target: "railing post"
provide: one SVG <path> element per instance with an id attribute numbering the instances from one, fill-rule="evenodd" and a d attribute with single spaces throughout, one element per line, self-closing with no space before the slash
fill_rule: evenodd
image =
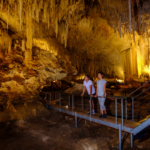
<path id="1" fill-rule="evenodd" d="M 91 120 L 91 95 L 90 97 L 90 122 Z"/>
<path id="2" fill-rule="evenodd" d="M 49 94 L 50 96 L 50 106 L 51 104 L 51 93 Z"/>
<path id="3" fill-rule="evenodd" d="M 133 134 L 130 134 L 131 142 L 131 148 L 133 148 Z"/>
<path id="4" fill-rule="evenodd" d="M 132 98 L 132 121 L 134 121 L 134 98 Z"/>
<path id="5" fill-rule="evenodd" d="M 122 130 L 123 128 L 123 97 L 121 100 L 121 111 L 122 123 Z"/>
<path id="6" fill-rule="evenodd" d="M 59 100 L 60 112 L 61 110 L 61 93 L 59 93 Z"/>
<path id="7" fill-rule="evenodd" d="M 119 124 L 119 150 L 121 150 L 122 146 L 122 145 L 121 142 L 122 144 L 121 135 L 121 124 Z"/>
<path id="8" fill-rule="evenodd" d="M 68 104 L 70 108 L 70 93 L 68 96 Z"/>
<path id="9" fill-rule="evenodd" d="M 74 109 L 74 95 L 72 95 L 72 113 Z"/>
<path id="10" fill-rule="evenodd" d="M 55 93 L 55 105 L 56 103 L 56 91 Z"/>
<path id="11" fill-rule="evenodd" d="M 83 104 L 83 95 L 82 97 L 82 111 L 84 107 Z"/>
<path id="12" fill-rule="evenodd" d="M 117 98 L 115 98 L 115 121 L 117 125 Z"/>
<path id="13" fill-rule="evenodd" d="M 77 113 L 75 111 L 75 126 L 77 129 Z"/>
<path id="14" fill-rule="evenodd" d="M 125 101 L 125 105 L 126 117 L 126 121 L 127 119 L 127 98 Z"/>

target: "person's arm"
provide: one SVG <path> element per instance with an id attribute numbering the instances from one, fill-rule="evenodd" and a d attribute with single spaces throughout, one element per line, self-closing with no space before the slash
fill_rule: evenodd
<path id="1" fill-rule="evenodd" d="M 106 82 L 104 85 L 103 93 L 102 97 L 105 97 L 106 86 Z"/>
<path id="2" fill-rule="evenodd" d="M 84 95 L 86 87 L 84 85 L 83 90 L 83 91 L 81 95 L 82 97 Z"/>

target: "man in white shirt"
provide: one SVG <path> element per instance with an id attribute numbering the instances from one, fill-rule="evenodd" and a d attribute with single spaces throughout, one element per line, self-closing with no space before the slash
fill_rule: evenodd
<path id="1" fill-rule="evenodd" d="M 95 114 L 94 106 L 94 102 L 95 90 L 92 80 L 90 80 L 89 75 L 86 75 L 84 79 L 85 79 L 83 83 L 84 87 L 83 86 L 83 91 L 81 95 L 82 97 L 84 95 L 85 91 L 86 88 L 87 90 L 87 91 L 91 98 L 91 112 L 87 114 L 90 115 L 90 113 L 93 114 Z M 89 102 L 90 104 L 90 99 Z"/>

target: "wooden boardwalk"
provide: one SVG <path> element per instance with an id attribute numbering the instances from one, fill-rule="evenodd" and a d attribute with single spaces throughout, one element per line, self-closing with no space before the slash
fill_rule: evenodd
<path id="1" fill-rule="evenodd" d="M 89 117 L 88 112 L 88 111 L 80 109 L 74 108 L 73 111 L 72 110 L 72 108 L 70 107 L 65 106 L 61 106 L 61 109 L 71 112 L 77 112 L 75 113 Z M 99 118 L 99 115 L 101 114 L 96 113 L 93 115 L 91 115 L 91 118 L 93 118 L 108 122 L 116 124 L 114 123 L 116 123 L 115 118 L 116 117 L 111 116 L 107 116 L 107 118 Z M 140 124 L 141 123 L 132 121 L 124 119 L 123 120 L 123 125 L 126 127 L 132 128 L 133 129 L 140 125 Z M 57 104 L 55 104 L 55 101 L 52 101 L 51 106 L 55 108 L 60 109 L 60 106 Z M 122 123 L 122 119 L 121 118 L 117 118 L 117 123 L 118 125 Z"/>

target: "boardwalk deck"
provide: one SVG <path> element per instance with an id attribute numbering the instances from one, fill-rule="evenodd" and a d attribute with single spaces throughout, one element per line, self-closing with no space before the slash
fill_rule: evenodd
<path id="1" fill-rule="evenodd" d="M 72 112 L 72 107 L 71 109 L 71 107 L 61 106 L 61 109 L 65 110 L 69 112 L 70 112 L 70 116 L 73 111 L 74 112 L 76 112 L 78 114 L 83 115 L 87 117 L 89 117 L 88 112 L 88 111 L 83 110 L 75 108 L 75 110 L 74 108 Z M 114 123 L 115 125 L 116 121 L 115 123 L 115 117 L 111 116 L 107 116 L 107 118 L 99 118 L 99 114 L 97 113 L 93 115 L 91 115 L 91 118 L 97 119 L 107 122 Z M 139 125 L 140 125 L 140 123 L 124 119 L 123 124 L 125 127 L 128 127 L 133 129 Z M 54 104 L 54 102 L 50 105 L 55 108 L 60 109 L 60 106 L 58 104 Z M 118 125 L 122 123 L 122 119 L 121 118 L 117 118 L 117 122 Z"/>

